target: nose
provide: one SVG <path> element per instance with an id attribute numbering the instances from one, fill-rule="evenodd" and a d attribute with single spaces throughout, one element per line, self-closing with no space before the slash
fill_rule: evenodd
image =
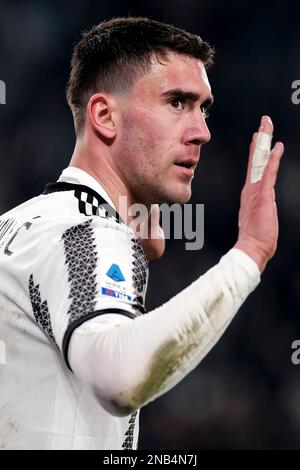
<path id="1" fill-rule="evenodd" d="M 202 145 L 209 142 L 211 138 L 211 135 L 201 110 L 200 108 L 197 112 L 193 113 L 193 116 L 191 116 L 191 121 L 189 121 L 188 129 L 185 135 L 185 144 L 188 145 L 192 144 L 197 145 Z"/>

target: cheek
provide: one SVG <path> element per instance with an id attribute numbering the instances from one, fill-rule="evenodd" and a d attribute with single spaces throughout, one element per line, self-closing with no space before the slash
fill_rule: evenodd
<path id="1" fill-rule="evenodd" d="M 160 161 L 164 157 L 164 160 L 168 161 L 174 152 L 178 143 L 178 137 L 180 134 L 180 129 L 177 120 L 172 117 L 164 108 L 159 107 L 152 112 L 140 116 L 140 124 L 143 128 L 144 135 L 149 144 L 149 146 L 155 153 L 155 154 Z"/>
<path id="2" fill-rule="evenodd" d="M 125 145 L 125 148 L 129 146 L 131 151 L 137 152 L 140 159 L 146 158 L 148 162 L 161 158 L 165 148 L 167 147 L 166 140 L 166 132 L 163 125 L 164 123 L 151 115 L 149 111 L 138 111 L 140 112 L 135 112 L 134 117 L 127 116 L 124 123 L 125 134 L 127 138 L 122 139 Z M 152 159 L 148 158 L 151 153 Z"/>

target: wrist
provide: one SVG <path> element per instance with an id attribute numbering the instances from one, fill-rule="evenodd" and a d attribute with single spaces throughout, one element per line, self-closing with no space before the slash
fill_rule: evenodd
<path id="1" fill-rule="evenodd" d="M 242 251 L 248 255 L 257 265 L 261 273 L 263 272 L 265 268 L 268 261 L 268 259 L 266 255 L 260 247 L 247 240 L 238 240 L 234 246 L 234 248 L 238 249 Z"/>

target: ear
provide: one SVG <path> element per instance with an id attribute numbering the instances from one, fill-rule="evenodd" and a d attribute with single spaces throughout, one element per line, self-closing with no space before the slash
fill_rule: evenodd
<path id="1" fill-rule="evenodd" d="M 116 113 L 116 103 L 113 97 L 110 95 L 102 93 L 98 93 L 93 95 L 90 99 L 87 106 L 87 114 L 89 118 L 90 123 L 94 130 L 104 137 L 110 139 L 114 138 L 116 134 L 116 125 L 115 121 Z"/>

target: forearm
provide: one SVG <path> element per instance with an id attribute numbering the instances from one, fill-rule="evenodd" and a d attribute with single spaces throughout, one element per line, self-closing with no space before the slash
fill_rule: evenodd
<path id="1" fill-rule="evenodd" d="M 104 329 L 100 326 L 105 317 L 99 317 L 78 328 L 73 334 L 69 350 L 69 360 L 72 368 L 92 390 L 104 407 L 114 414 L 128 414 L 169 390 L 191 371 L 199 363 L 220 337 L 245 299 L 259 282 L 259 271 L 254 262 L 238 250 L 231 250 L 217 265 L 165 304 L 149 313 L 132 320 L 122 317 L 113 327 L 108 323 Z"/>

